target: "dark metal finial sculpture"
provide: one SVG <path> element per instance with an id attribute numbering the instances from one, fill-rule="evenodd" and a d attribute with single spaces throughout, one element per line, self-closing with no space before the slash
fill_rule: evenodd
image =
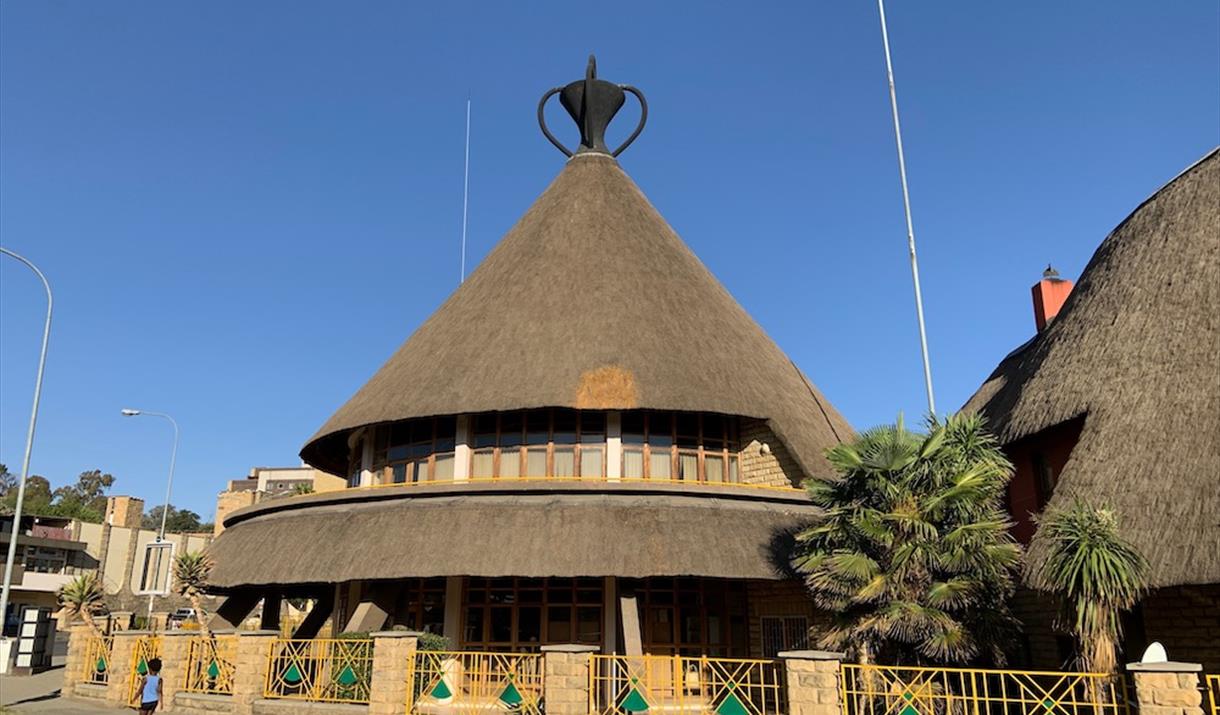
<path id="1" fill-rule="evenodd" d="M 627 85 L 618 85 L 596 78 L 596 58 L 590 54 L 585 78 L 561 87 L 553 88 L 544 94 L 538 106 L 538 120 L 544 136 L 566 156 L 571 157 L 575 153 L 602 153 L 617 157 L 636 139 L 641 132 L 647 119 L 647 104 L 642 93 L 634 87 Z M 581 140 L 579 148 L 574 152 L 563 145 L 547 128 L 544 116 L 545 103 L 555 94 L 560 94 L 560 102 L 580 128 Z M 605 131 L 616 114 L 625 102 L 625 93 L 632 93 L 641 104 L 641 116 L 636 130 L 616 149 L 610 152 L 605 143 Z"/>

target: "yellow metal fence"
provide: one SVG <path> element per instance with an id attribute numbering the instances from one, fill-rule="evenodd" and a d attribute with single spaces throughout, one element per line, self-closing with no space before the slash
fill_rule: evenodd
<path id="1" fill-rule="evenodd" d="M 787 713 L 784 665 L 778 660 L 716 658 L 651 655 L 635 656 L 591 655 L 589 667 L 589 712 L 593 715 L 626 715 L 632 712 L 731 715 L 783 715 Z"/>
<path id="2" fill-rule="evenodd" d="M 418 651 L 408 678 L 407 713 L 418 714 L 472 715 L 481 713 L 510 711 L 527 715 L 541 715 L 541 703 L 544 694 L 543 661 L 541 654 L 438 651 Z"/>
<path id="3" fill-rule="evenodd" d="M 109 636 L 98 637 L 94 636 L 88 638 L 85 644 L 80 682 L 101 685 L 107 684 L 111 667 L 111 657 L 113 642 L 113 638 Z"/>
<path id="4" fill-rule="evenodd" d="M 301 640 L 277 639 L 271 643 L 268 650 L 267 677 L 264 692 L 265 697 L 295 699 L 323 702 L 368 703 L 369 699 L 373 658 L 373 643 L 371 639 L 323 639 Z"/>
<path id="5" fill-rule="evenodd" d="M 202 637 L 195 637 L 190 640 L 182 690 L 197 693 L 232 694 L 237 646 L 238 641 L 236 635 L 226 635 L 212 638 Z"/>
<path id="6" fill-rule="evenodd" d="M 842 664 L 840 683 L 844 715 L 1130 715 L 1135 711 L 1126 677 L 1092 673 L 990 670 L 976 669 L 897 667 Z"/>
<path id="7" fill-rule="evenodd" d="M 1205 679 L 1211 715 L 1220 715 L 1220 674 L 1208 674 Z"/>
<path id="8" fill-rule="evenodd" d="M 128 702 L 134 700 L 143 676 L 149 673 L 149 662 L 161 656 L 162 636 L 154 634 L 137 639 L 132 652 L 128 691 Z"/>

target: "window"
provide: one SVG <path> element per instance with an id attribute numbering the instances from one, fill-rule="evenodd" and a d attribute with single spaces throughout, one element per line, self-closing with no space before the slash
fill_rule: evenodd
<path id="1" fill-rule="evenodd" d="M 763 656 L 767 658 L 773 658 L 780 652 L 794 650 L 801 650 L 808 647 L 808 634 L 809 628 L 807 616 L 764 616 L 760 619 L 762 638 Z"/>
<path id="2" fill-rule="evenodd" d="M 624 413 L 623 418 L 623 478 L 696 482 L 722 483 L 739 481 L 738 454 L 739 447 L 736 422 L 720 415 L 691 413 L 650 412 L 646 413 Z"/>
<path id="3" fill-rule="evenodd" d="M 349 466 L 347 480 L 347 487 L 357 487 L 361 485 L 361 480 L 363 468 L 363 463 L 364 441 L 361 439 L 356 441 L 352 447 L 349 459 Z"/>
<path id="4" fill-rule="evenodd" d="M 623 593 L 635 593 L 639 609 L 644 649 L 646 653 L 694 656 L 705 655 L 716 657 L 745 657 L 749 651 L 746 596 L 744 583 L 715 579 L 653 577 L 639 580 L 623 580 Z"/>
<path id="5" fill-rule="evenodd" d="M 408 579 L 403 582 L 397 609 L 393 615 L 391 625 L 402 625 L 411 630 L 441 634 L 444 628 L 445 578 L 431 578 L 429 579 Z"/>
<path id="6" fill-rule="evenodd" d="M 603 605 L 602 578 L 487 578 L 471 577 L 466 581 L 465 609 L 462 630 L 463 648 L 520 651 L 532 651 L 544 644 L 575 643 L 598 645 L 602 644 Z"/>
<path id="7" fill-rule="evenodd" d="M 471 477 L 475 479 L 506 479 L 548 477 L 560 478 L 601 477 L 605 472 L 605 457 L 606 419 L 604 413 L 559 409 L 542 409 L 529 411 L 476 415 L 473 419 Z"/>
<path id="8" fill-rule="evenodd" d="M 404 421 L 378 427 L 375 431 L 373 440 L 374 448 L 373 470 L 380 475 L 380 484 L 397 484 L 452 480 L 456 438 L 456 417 L 440 417 Z"/>
<path id="9" fill-rule="evenodd" d="M 1057 476 L 1045 455 L 1039 452 L 1034 452 L 1031 458 L 1039 509 L 1045 506 L 1052 494 L 1057 482 Z"/>

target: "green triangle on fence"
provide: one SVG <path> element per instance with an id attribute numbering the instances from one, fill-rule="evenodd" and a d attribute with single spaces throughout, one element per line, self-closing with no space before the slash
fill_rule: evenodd
<path id="1" fill-rule="evenodd" d="M 287 684 L 295 684 L 301 682 L 303 678 L 301 673 L 296 664 L 294 663 L 284 672 L 283 679 Z"/>
<path id="2" fill-rule="evenodd" d="M 512 681 L 511 675 L 509 677 L 509 682 L 500 695 L 498 699 L 505 704 L 509 706 L 516 706 L 521 704 L 523 698 L 520 692 Z"/>
<path id="3" fill-rule="evenodd" d="M 430 694 L 434 699 L 443 700 L 453 697 L 453 694 L 443 678 L 441 678 L 433 689 Z"/>
<path id="4" fill-rule="evenodd" d="M 918 710 L 914 707 L 910 705 L 906 705 L 900 712 L 899 715 L 920 715 Z"/>
<path id="5" fill-rule="evenodd" d="M 1048 698 L 1041 703 L 1045 709 L 1049 711 L 1053 709 L 1055 704 L 1053 701 Z"/>
<path id="6" fill-rule="evenodd" d="M 647 712 L 650 707 L 647 701 L 642 695 L 637 688 L 633 687 L 620 704 L 621 709 L 631 713 L 636 713 Z"/>
<path id="7" fill-rule="evenodd" d="M 734 692 L 734 684 L 730 683 L 728 689 L 728 694 L 714 710 L 719 715 L 750 715 L 748 710 Z"/>
<path id="8" fill-rule="evenodd" d="M 341 671 L 338 677 L 337 682 L 342 685 L 349 687 L 357 683 L 357 677 L 350 665 L 346 665 Z"/>
<path id="9" fill-rule="evenodd" d="M 100 656 L 96 662 L 95 667 L 96 671 L 100 673 L 104 672 L 107 668 L 107 664 L 106 660 L 104 656 Z"/>
<path id="10" fill-rule="evenodd" d="M 136 671 L 140 676 L 147 674 L 148 670 L 146 662 L 142 657 L 137 666 Z"/>
<path id="11" fill-rule="evenodd" d="M 207 669 L 206 672 L 209 678 L 214 679 L 218 677 L 220 672 L 217 661 L 216 660 L 212 660 Z"/>

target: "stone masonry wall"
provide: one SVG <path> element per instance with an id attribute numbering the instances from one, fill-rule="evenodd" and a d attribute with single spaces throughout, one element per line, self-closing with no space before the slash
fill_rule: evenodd
<path id="1" fill-rule="evenodd" d="M 741 423 L 741 444 L 740 459 L 741 479 L 742 483 L 799 487 L 805 476 L 803 472 L 784 444 L 780 441 L 762 420 L 743 419 Z"/>
<path id="2" fill-rule="evenodd" d="M 759 581 L 747 582 L 747 601 L 749 605 L 749 621 L 750 657 L 759 657 L 763 656 L 762 629 L 762 617 L 804 616 L 808 621 L 810 631 L 807 644 L 789 644 L 787 649 L 798 649 L 815 648 L 821 632 L 830 621 L 830 614 L 818 611 L 803 583 L 799 580 Z"/>

